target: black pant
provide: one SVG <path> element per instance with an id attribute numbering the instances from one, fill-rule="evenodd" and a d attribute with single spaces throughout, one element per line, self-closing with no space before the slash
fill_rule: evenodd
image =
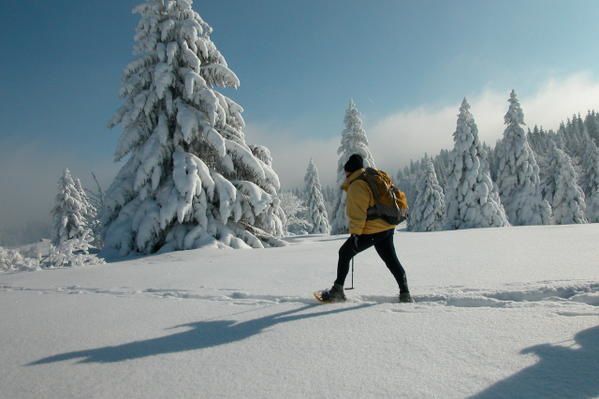
<path id="1" fill-rule="evenodd" d="M 385 263 L 387 267 L 393 275 L 397 282 L 401 292 L 409 292 L 406 275 L 405 271 L 396 255 L 393 239 L 394 228 L 380 233 L 351 236 L 342 246 L 339 251 L 339 257 L 336 284 L 343 286 L 349 270 L 351 259 L 357 254 L 373 246 L 374 246 L 378 254 Z"/>

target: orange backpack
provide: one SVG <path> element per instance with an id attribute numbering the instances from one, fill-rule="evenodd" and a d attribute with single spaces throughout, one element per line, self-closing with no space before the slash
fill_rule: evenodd
<path id="1" fill-rule="evenodd" d="M 406 219 L 408 205 L 406 195 L 395 186 L 391 178 L 386 172 L 372 168 L 366 168 L 364 172 L 358 179 L 365 181 L 368 185 L 374 197 L 375 205 L 367 209 L 367 220 L 382 219 L 391 224 L 397 225 Z"/>

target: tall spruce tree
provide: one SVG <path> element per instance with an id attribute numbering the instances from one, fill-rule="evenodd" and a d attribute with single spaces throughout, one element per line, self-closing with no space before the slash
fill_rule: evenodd
<path id="1" fill-rule="evenodd" d="M 110 126 L 122 125 L 123 129 L 115 154 L 116 161 L 128 157 L 106 194 L 103 218 L 105 245 L 119 250 L 121 254 L 136 252 L 146 253 L 193 248 L 204 245 L 257 248 L 283 244 L 278 238 L 283 232 L 278 195 L 279 180 L 270 163 L 270 155 L 266 147 L 246 145 L 241 106 L 217 91 L 215 87 L 237 88 L 240 82 L 210 38 L 213 29 L 192 9 L 192 0 L 148 0 L 134 9 L 140 17 L 135 37 L 135 60 L 128 65 L 124 72 L 121 95 L 125 103 L 112 119 Z"/>
<path id="2" fill-rule="evenodd" d="M 362 120 L 359 112 L 353 100 L 350 100 L 344 119 L 345 127 L 342 133 L 341 143 L 337 151 L 339 155 L 337 173 L 337 186 L 340 188 L 345 179 L 344 166 L 352 154 L 360 154 L 364 160 L 365 167 L 375 167 L 374 160 L 368 146 L 368 141 L 365 130 L 362 125 Z M 345 206 L 346 202 L 346 193 L 340 189 L 335 203 L 332 222 L 332 233 L 337 234 L 348 233 L 348 223 Z"/>
<path id="3" fill-rule="evenodd" d="M 458 117 L 456 130 L 453 135 L 454 142 L 445 196 L 447 210 L 446 215 L 446 224 L 449 229 L 455 229 L 485 227 L 501 227 L 509 225 L 501 202 L 495 199 L 493 195 L 493 183 L 488 170 L 481 161 L 482 148 L 478 138 L 478 130 L 473 117 L 469 110 L 470 106 L 465 98 L 461 105 Z"/>
<path id="4" fill-rule="evenodd" d="M 408 220 L 408 229 L 411 231 L 437 231 L 442 229 L 444 225 L 445 215 L 445 200 L 443 190 L 438 182 L 433 162 L 430 158 L 426 158 L 422 163 L 423 168 L 420 174 L 418 182 L 418 195 L 410 210 L 410 216 Z"/>
<path id="5" fill-rule="evenodd" d="M 497 174 L 497 183 L 500 197 L 506 211 L 509 222 L 513 225 L 531 225 L 550 224 L 551 210 L 549 203 L 543 199 L 540 185 L 539 168 L 523 127 L 524 123 L 524 116 L 515 92 L 511 91 L 509 101 L 509 108 L 504 118 L 506 126 L 503 137 L 496 150 Z"/>
<path id="6" fill-rule="evenodd" d="M 89 221 L 93 211 L 85 192 L 82 187 L 80 182 L 77 178 L 73 178 L 68 168 L 66 168 L 58 182 L 58 192 L 55 200 L 55 204 L 51 211 L 53 220 L 52 231 L 52 240 L 55 245 L 59 245 L 71 239 L 79 239 L 87 241 L 92 241 L 92 233 Z"/>
<path id="7" fill-rule="evenodd" d="M 323 234 L 330 234 L 330 227 L 325 202 L 323 196 L 317 168 L 312 159 L 310 159 L 304 180 L 305 184 L 305 191 L 307 199 L 307 220 L 313 225 L 310 233 Z"/>

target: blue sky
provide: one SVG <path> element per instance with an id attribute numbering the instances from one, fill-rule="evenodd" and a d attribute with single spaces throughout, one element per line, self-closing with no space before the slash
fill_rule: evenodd
<path id="1" fill-rule="evenodd" d="M 463 96 L 485 98 L 484 93 L 501 93 L 507 99 L 508 90 L 514 87 L 523 98 L 532 98 L 553 79 L 558 83 L 583 72 L 582 86 L 594 84 L 599 73 L 599 54 L 597 50 L 599 11 L 598 1 L 479 1 L 317 0 L 304 1 L 256 0 L 195 1 L 194 7 L 214 29 L 212 38 L 242 82 L 239 90 L 226 92 L 245 108 L 249 142 L 276 136 L 278 131 L 287 137 L 300 136 L 305 140 L 337 140 L 341 130 L 344 110 L 350 97 L 355 99 L 368 127 L 378 126 L 393 115 L 417 109 L 437 110 L 458 104 Z M 3 55 L 0 70 L 0 156 L 5 159 L 0 184 L 12 184 L 23 168 L 6 163 L 20 153 L 20 163 L 29 156 L 32 172 L 53 191 L 46 202 L 34 209 L 41 215 L 49 205 L 60 169 L 68 165 L 80 175 L 96 169 L 108 184 L 115 167 L 110 164 L 120 130 L 109 131 L 105 125 L 122 101 L 117 97 L 122 69 L 132 58 L 133 33 L 138 17 L 130 12 L 138 0 L 94 0 L 78 1 L 0 0 L 0 46 Z M 29 195 L 26 191 L 11 194 L 4 191 L 0 200 L 9 204 Z M 276 164 L 284 155 L 273 150 Z M 407 162 L 407 154 L 390 166 Z M 295 166 L 303 173 L 305 164 Z"/>

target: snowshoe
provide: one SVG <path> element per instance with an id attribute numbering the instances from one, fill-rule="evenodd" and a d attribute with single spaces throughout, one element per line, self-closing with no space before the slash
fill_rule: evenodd
<path id="1" fill-rule="evenodd" d="M 343 302 L 347 300 L 343 291 L 343 287 L 336 285 L 334 285 L 331 289 L 327 290 L 323 290 L 317 291 L 313 293 L 314 297 L 320 302 L 325 303 Z"/>

